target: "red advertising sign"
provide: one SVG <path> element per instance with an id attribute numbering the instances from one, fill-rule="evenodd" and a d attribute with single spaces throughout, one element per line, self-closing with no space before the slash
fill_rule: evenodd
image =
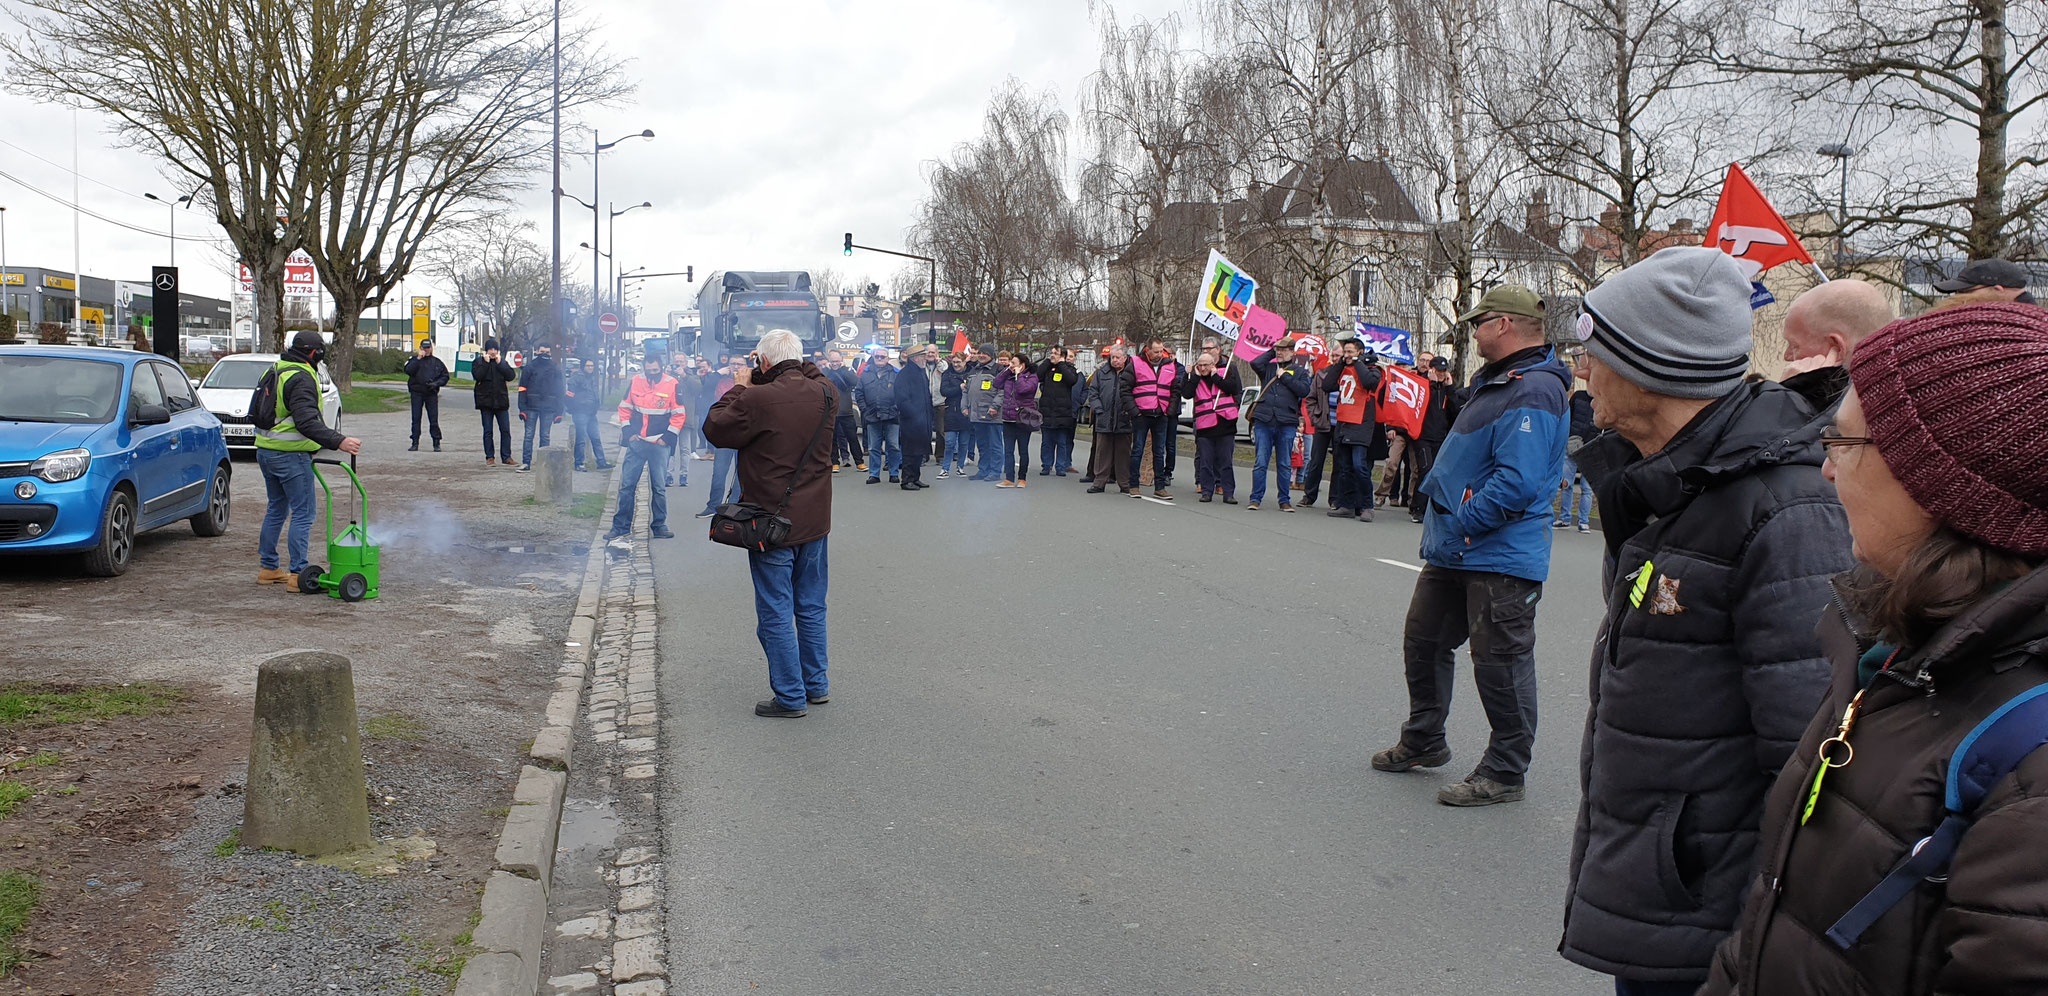
<path id="1" fill-rule="evenodd" d="M 321 291 L 316 268 L 312 257 L 304 250 L 297 250 L 287 258 L 284 275 L 284 296 L 289 297 L 317 297 Z M 253 273 L 246 263 L 237 263 L 238 287 L 242 293 L 253 293 Z"/>

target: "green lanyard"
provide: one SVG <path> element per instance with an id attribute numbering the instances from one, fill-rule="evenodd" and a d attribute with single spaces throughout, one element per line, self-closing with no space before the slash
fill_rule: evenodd
<path id="1" fill-rule="evenodd" d="M 1832 769 L 1846 766 L 1853 760 L 1854 751 L 1848 739 L 1859 716 L 1861 701 L 1870 686 L 1866 685 L 1856 693 L 1845 709 L 1841 723 L 1836 734 L 1821 743 L 1818 749 L 1819 765 L 1801 815 L 1800 825 L 1804 826 L 1815 811 L 1824 777 Z M 1888 671 L 1899 654 L 1895 648 L 1879 671 Z"/>

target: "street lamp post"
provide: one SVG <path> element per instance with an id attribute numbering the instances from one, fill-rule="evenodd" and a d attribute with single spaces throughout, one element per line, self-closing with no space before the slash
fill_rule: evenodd
<path id="1" fill-rule="evenodd" d="M 1846 254 L 1846 180 L 1848 160 L 1855 154 L 1856 150 L 1843 141 L 1824 145 L 1815 150 L 1817 154 L 1838 160 L 1840 173 L 1840 183 L 1838 195 L 1838 220 L 1836 266 L 1839 272 L 1841 260 Z"/>
<path id="2" fill-rule="evenodd" d="M 182 203 L 189 210 L 194 195 L 190 194 L 169 200 L 159 197 L 153 193 L 145 192 L 143 196 L 148 199 L 165 204 L 169 210 L 170 228 L 169 232 L 170 244 L 170 266 L 176 267 L 176 236 L 175 231 L 176 207 Z"/>
<path id="3" fill-rule="evenodd" d="M 927 305 L 928 331 L 927 343 L 937 343 L 936 324 L 936 258 L 917 254 L 862 245 L 854 243 L 852 233 L 845 234 L 844 254 L 850 256 L 855 249 L 870 251 L 906 258 L 918 259 L 928 263 L 930 270 Z"/>
<path id="4" fill-rule="evenodd" d="M 614 254 L 616 253 L 616 218 L 633 210 L 652 207 L 651 202 L 643 202 L 621 210 L 611 210 L 608 203 L 609 217 L 607 239 Z M 615 272 L 616 268 L 614 259 L 613 266 Z"/>
<path id="5" fill-rule="evenodd" d="M 598 259 L 596 251 L 600 236 L 597 204 L 602 203 L 600 195 L 600 165 L 602 153 L 632 138 L 652 139 L 655 135 L 650 128 L 639 133 L 626 136 L 608 143 L 599 141 L 598 133 L 593 129 L 594 150 L 592 159 L 593 171 L 593 196 L 589 206 L 593 213 L 593 232 L 590 245 L 593 250 L 592 265 L 593 310 L 602 306 L 604 284 L 600 282 Z"/>

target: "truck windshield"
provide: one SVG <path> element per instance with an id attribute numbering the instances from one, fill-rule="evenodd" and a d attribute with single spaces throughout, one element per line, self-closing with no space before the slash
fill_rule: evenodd
<path id="1" fill-rule="evenodd" d="M 119 364 L 100 360 L 0 354 L 0 421 L 71 423 L 104 423 L 111 420 L 120 403 L 123 371 Z M 148 376 L 147 367 L 138 370 L 139 376 Z"/>
<path id="2" fill-rule="evenodd" d="M 734 335 L 735 343 L 756 343 L 768 333 L 777 329 L 790 331 L 801 339 L 808 341 L 816 339 L 817 312 L 781 310 L 744 310 L 737 314 Z"/>

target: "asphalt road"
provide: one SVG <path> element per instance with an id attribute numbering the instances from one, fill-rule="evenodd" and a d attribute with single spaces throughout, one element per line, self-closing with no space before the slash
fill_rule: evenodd
<path id="1" fill-rule="evenodd" d="M 678 521 L 679 539 L 658 543 L 671 969 L 681 991 L 839 994 L 1206 993 L 1570 994 L 1611 991 L 1611 983 L 1557 956 L 1590 642 L 1599 611 L 1597 536 L 1560 533 L 1538 623 L 1542 718 L 1527 802 L 1473 810 L 1438 806 L 1437 787 L 1465 775 L 1484 749 L 1486 725 L 1466 677 L 1453 708 L 1451 766 L 1424 774 L 1372 772 L 1369 754 L 1393 742 L 1407 707 L 1398 650 L 1420 530 L 1395 508 L 1371 524 L 1192 501 L 1192 487 L 1173 505 L 1084 491 L 1074 479 L 1034 478 L 1023 493 L 949 480 L 919 494 L 863 484 L 850 471 L 836 478 L 830 609 L 833 701 L 797 721 L 756 719 L 750 706 L 768 694 L 743 553 L 703 541 L 699 519 Z M 682 516 L 700 508 L 708 477 L 670 498 Z"/>

